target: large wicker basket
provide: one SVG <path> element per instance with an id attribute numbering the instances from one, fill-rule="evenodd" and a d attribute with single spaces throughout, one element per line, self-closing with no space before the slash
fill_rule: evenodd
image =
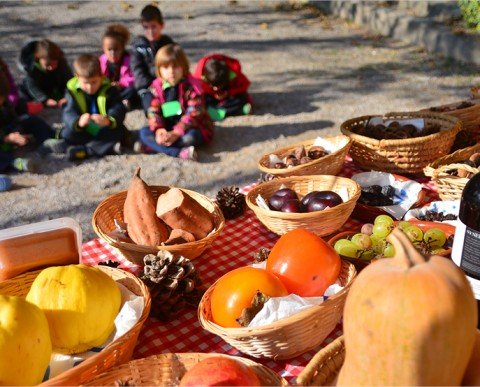
<path id="1" fill-rule="evenodd" d="M 219 336 L 228 343 L 242 352 L 254 357 L 264 357 L 276 359 L 286 359 L 295 357 L 320 345 L 332 331 L 341 319 L 345 302 L 350 286 L 356 275 L 355 267 L 349 262 L 343 261 L 339 277 L 340 283 L 344 286 L 342 290 L 319 305 L 309 308 L 289 317 L 261 327 L 224 328 L 212 322 L 212 318 L 210 300 L 215 284 L 211 286 L 203 296 L 199 305 L 198 313 L 200 323 L 204 329 Z"/>
<path id="2" fill-rule="evenodd" d="M 193 191 L 185 189 L 180 189 L 189 195 L 210 212 L 214 223 L 214 230 L 206 237 L 197 241 L 173 245 L 152 247 L 139 245 L 132 243 L 117 241 L 109 235 L 115 228 L 114 219 L 123 223 L 124 219 L 123 208 L 127 193 L 127 191 L 120 192 L 108 197 L 100 203 L 93 214 L 92 223 L 93 228 L 98 236 L 120 252 L 127 260 L 143 266 L 143 257 L 147 254 L 155 254 L 160 250 L 168 251 L 174 254 L 182 255 L 189 259 L 193 259 L 199 256 L 205 249 L 209 247 L 218 236 L 224 227 L 225 220 L 223 215 L 217 204 L 205 196 Z M 155 200 L 162 194 L 168 191 L 171 187 L 163 186 L 150 186 L 151 191 Z"/>
<path id="3" fill-rule="evenodd" d="M 353 210 L 361 192 L 360 186 L 352 180 L 344 177 L 340 177 L 325 175 L 312 175 L 308 176 L 295 176 L 276 179 L 261 184 L 249 191 L 246 197 L 246 203 L 252 209 L 259 220 L 269 229 L 278 235 L 282 235 L 292 230 L 299 228 L 304 228 L 309 230 L 320 236 L 325 236 L 331 234 L 336 231 L 346 222 Z M 260 208 L 256 203 L 256 199 L 259 194 L 266 200 L 282 186 L 294 189 L 301 197 L 312 191 L 317 191 L 328 190 L 339 192 L 345 188 L 348 193 L 349 199 L 337 206 L 320 211 L 305 213 L 287 213 Z"/>
<path id="4" fill-rule="evenodd" d="M 345 352 L 344 337 L 340 336 L 322 349 L 313 357 L 297 377 L 296 382 L 297 385 L 306 386 L 330 386 L 335 385 L 335 380 L 339 373 L 345 359 Z"/>
<path id="5" fill-rule="evenodd" d="M 213 356 L 219 356 L 234 359 L 241 362 L 251 368 L 259 378 L 262 386 L 284 386 L 289 384 L 285 380 L 268 368 L 249 359 L 213 353 L 209 354 L 205 353 L 165 353 L 167 354 L 154 355 L 143 359 L 133 360 L 126 364 L 116 367 L 105 373 L 100 375 L 83 385 L 100 386 L 111 386 L 123 382 L 121 385 L 140 386 L 177 386 L 185 373 L 187 371 L 200 361 Z"/>
<path id="6" fill-rule="evenodd" d="M 440 125 L 440 132 L 426 136 L 416 138 L 406 139 L 378 140 L 354 133 L 353 129 L 359 125 L 366 125 L 373 116 L 369 115 L 350 119 L 341 124 L 342 133 L 352 138 L 353 143 L 350 149 L 350 154 L 354 162 L 364 169 L 381 171 L 400 174 L 411 174 L 422 173 L 424 167 L 448 153 L 458 132 L 462 129 L 461 122 L 458 118 L 436 113 L 429 113 L 407 112 L 405 113 L 388 113 L 382 117 L 386 120 L 400 120 L 418 118 L 423 118 L 426 123 Z"/>
<path id="7" fill-rule="evenodd" d="M 138 278 L 132 274 L 119 269 L 112 268 L 104 266 L 96 266 L 107 274 L 117 282 L 123 285 L 135 294 L 144 298 L 144 306 L 142 314 L 138 322 L 125 334 L 106 347 L 100 352 L 89 358 L 78 365 L 43 383 L 43 385 L 78 385 L 86 382 L 114 366 L 127 362 L 131 359 L 136 342 L 141 329 L 150 312 L 151 303 L 151 299 L 149 291 L 145 284 Z M 0 283 L 0 294 L 7 295 L 22 296 L 26 296 L 33 282 L 41 270 L 26 273 Z"/>
<path id="8" fill-rule="evenodd" d="M 467 101 L 473 104 L 472 106 L 453 110 L 449 110 L 444 112 L 438 112 L 438 113 L 458 118 L 462 123 L 462 128 L 469 132 L 476 133 L 480 133 L 480 100 L 476 99 L 471 99 L 473 100 Z M 462 101 L 457 102 L 436 107 L 440 109 L 443 108 L 453 108 L 459 105 Z M 429 113 L 433 111 L 430 109 L 424 109 L 419 112 L 424 113 Z"/>
<path id="9" fill-rule="evenodd" d="M 454 176 L 446 172 L 453 169 L 462 169 L 473 174 L 480 172 L 480 169 L 464 164 L 458 163 L 461 161 L 466 160 L 475 153 L 480 152 L 480 143 L 470 147 L 458 150 L 455 152 L 439 159 L 424 168 L 425 175 L 431 177 L 437 188 L 438 194 L 442 200 L 459 200 L 466 183 L 469 181 L 469 178 Z"/>
<path id="10" fill-rule="evenodd" d="M 275 154 L 282 159 L 293 152 L 296 148 L 303 145 L 307 149 L 313 145 L 314 140 L 309 140 L 276 150 L 266 154 L 261 157 L 257 164 L 258 168 L 263 172 L 274 175 L 278 177 L 285 177 L 299 175 L 313 175 L 317 174 L 328 175 L 337 175 L 341 170 L 343 166 L 345 157 L 348 153 L 352 142 L 351 139 L 343 135 L 332 137 L 326 137 L 325 140 L 340 148 L 337 151 L 307 163 L 288 168 L 277 169 L 269 167 L 269 154 Z"/>

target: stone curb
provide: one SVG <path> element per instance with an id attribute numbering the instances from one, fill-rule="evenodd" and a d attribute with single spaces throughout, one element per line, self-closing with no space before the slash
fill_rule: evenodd
<path id="1" fill-rule="evenodd" d="M 324 2 L 310 1 L 311 5 L 315 6 L 335 16 L 355 22 L 383 35 L 424 47 L 428 52 L 435 52 L 462 62 L 480 65 L 480 38 L 472 36 L 453 34 L 448 27 L 440 25 L 430 18 L 412 16 L 401 10 L 390 8 L 381 8 L 373 2 L 357 2 L 333 0 Z"/>

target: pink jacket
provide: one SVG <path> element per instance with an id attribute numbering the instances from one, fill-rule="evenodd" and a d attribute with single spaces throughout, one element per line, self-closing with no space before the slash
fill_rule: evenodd
<path id="1" fill-rule="evenodd" d="M 120 67 L 120 73 L 119 84 L 122 88 L 126 88 L 134 85 L 134 77 L 133 73 L 130 68 L 129 63 L 130 65 L 130 53 L 124 53 Z M 108 72 L 108 62 L 106 54 L 102 54 L 99 58 L 101 69 L 103 75 L 110 79 L 110 75 Z"/>

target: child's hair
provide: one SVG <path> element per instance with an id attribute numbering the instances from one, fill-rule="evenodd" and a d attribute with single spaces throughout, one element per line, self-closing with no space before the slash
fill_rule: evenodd
<path id="1" fill-rule="evenodd" d="M 217 87 L 221 89 L 226 87 L 229 82 L 229 69 L 226 63 L 222 60 L 215 59 L 211 59 L 205 64 L 204 73 L 206 79 L 212 86 Z"/>
<path id="2" fill-rule="evenodd" d="M 0 97 L 2 97 L 7 98 L 10 91 L 10 87 L 8 79 L 5 73 L 4 72 L 0 72 Z"/>
<path id="3" fill-rule="evenodd" d="M 63 57 L 63 53 L 59 46 L 47 39 L 42 40 L 38 41 L 35 47 L 35 58 L 38 59 L 59 60 Z"/>
<path id="4" fill-rule="evenodd" d="M 116 40 L 121 43 L 122 46 L 125 47 L 129 40 L 130 36 L 130 32 L 129 32 L 128 28 L 123 25 L 119 24 L 113 24 L 107 26 L 103 36 L 103 40 L 105 38 L 111 38 Z"/>
<path id="5" fill-rule="evenodd" d="M 164 23 L 162 14 L 159 8 L 151 4 L 144 7 L 141 12 L 141 22 L 148 22 L 156 20 L 161 24 L 163 24 Z"/>
<path id="6" fill-rule="evenodd" d="M 75 59 L 73 63 L 74 70 L 76 75 L 82 77 L 89 78 L 97 76 L 102 76 L 101 69 L 98 57 L 90 54 L 82 54 Z"/>
<path id="7" fill-rule="evenodd" d="M 178 65 L 182 68 L 184 77 L 189 73 L 189 62 L 187 57 L 185 53 L 181 47 L 177 44 L 168 44 L 159 49 L 155 57 L 155 63 L 156 73 L 157 77 L 160 77 L 159 68 L 173 63 Z"/>

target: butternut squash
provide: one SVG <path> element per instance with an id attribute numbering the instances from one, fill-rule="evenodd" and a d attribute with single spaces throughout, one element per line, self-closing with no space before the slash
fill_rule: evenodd
<path id="1" fill-rule="evenodd" d="M 465 373 L 462 382 L 462 386 L 480 386 L 480 332 L 478 329 L 476 332 L 474 348 L 471 356 Z"/>
<path id="2" fill-rule="evenodd" d="M 155 201 L 149 187 L 140 177 L 140 168 L 137 168 L 134 175 L 131 180 L 124 206 L 124 220 L 127 225 L 127 231 L 129 236 L 136 244 L 148 246 L 158 246 L 169 238 L 169 232 L 166 226 L 155 214 Z"/>
<path id="3" fill-rule="evenodd" d="M 395 246 L 396 255 L 390 259 L 381 259 L 368 266 L 360 273 L 349 291 L 344 312 L 344 330 L 346 353 L 345 361 L 339 375 L 338 385 L 460 385 L 472 352 L 477 324 L 477 308 L 473 293 L 464 273 L 451 261 L 443 257 L 433 256 L 428 260 L 419 253 L 401 230 L 395 229 L 387 239 Z"/>

